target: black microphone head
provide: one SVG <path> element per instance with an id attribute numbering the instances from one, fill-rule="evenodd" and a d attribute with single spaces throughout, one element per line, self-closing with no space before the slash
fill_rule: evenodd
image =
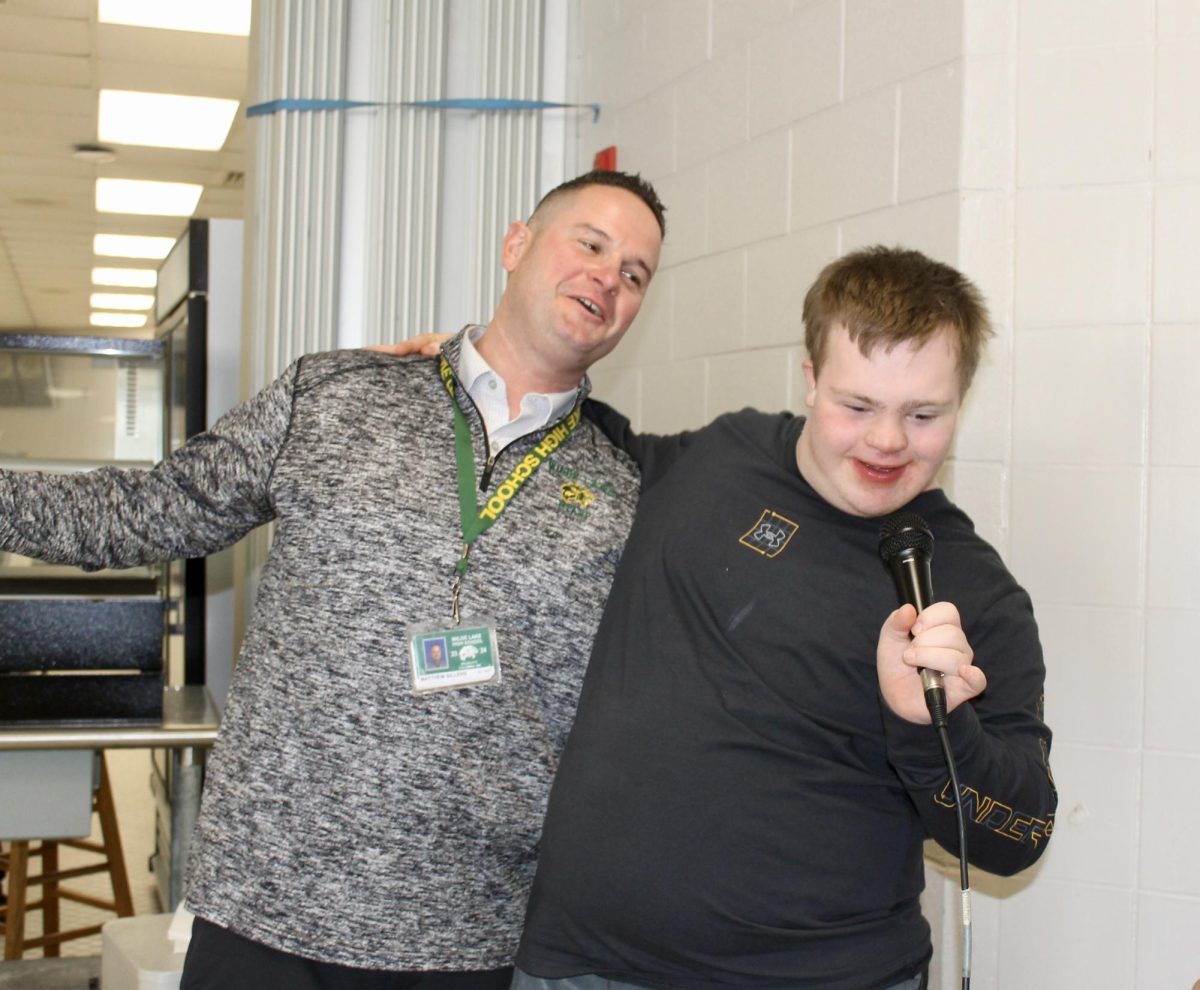
<path id="1" fill-rule="evenodd" d="M 923 555 L 927 559 L 932 559 L 934 539 L 928 524 L 920 516 L 913 513 L 899 513 L 887 519 L 881 531 L 879 542 L 879 551 L 882 561 L 889 566 L 897 556 L 908 551 L 914 551 Z"/>

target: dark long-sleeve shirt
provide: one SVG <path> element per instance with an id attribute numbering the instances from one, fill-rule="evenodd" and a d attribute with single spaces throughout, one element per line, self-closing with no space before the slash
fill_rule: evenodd
<path id="1" fill-rule="evenodd" d="M 888 986 L 916 973 L 931 955 L 929 929 L 919 910 L 925 836 L 957 851 L 956 813 L 935 731 L 894 716 L 879 694 L 875 654 L 881 624 L 898 603 L 894 583 L 878 557 L 880 521 L 850 516 L 831 507 L 800 477 L 794 453 L 804 420 L 745 411 L 678 438 L 633 437 L 614 413 L 605 419 L 642 466 L 644 495 L 594 648 L 577 716 L 552 793 L 518 965 L 539 977 L 592 973 L 653 987 L 815 987 L 851 990 Z M 968 802 L 970 859 L 984 869 L 1008 875 L 1037 860 L 1052 830 L 1056 796 L 1047 763 L 1051 735 L 1040 715 L 1044 666 L 1030 602 L 996 554 L 941 491 L 929 491 L 906 507 L 926 518 L 935 536 L 934 597 L 955 602 L 989 689 L 951 714 L 948 727 Z"/>

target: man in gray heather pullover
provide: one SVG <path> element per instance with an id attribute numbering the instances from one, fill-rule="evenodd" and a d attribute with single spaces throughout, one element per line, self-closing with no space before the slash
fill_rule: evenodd
<path id="1" fill-rule="evenodd" d="M 197 916 L 183 979 L 184 990 L 343 987 L 487 988 L 507 986 L 532 874 L 548 787 L 573 716 L 585 663 L 638 497 L 638 470 L 579 411 L 589 389 L 585 370 L 615 346 L 637 313 L 656 267 L 665 223 L 655 192 L 637 177 L 595 171 L 552 190 L 527 222 L 510 225 L 501 248 L 509 283 L 489 325 L 465 329 L 436 358 L 405 359 L 357 350 L 309 356 L 150 472 L 104 469 L 80 476 L 0 473 L 0 549 L 95 569 L 212 553 L 272 519 L 278 525 L 209 768 L 188 876 L 186 903 Z"/>

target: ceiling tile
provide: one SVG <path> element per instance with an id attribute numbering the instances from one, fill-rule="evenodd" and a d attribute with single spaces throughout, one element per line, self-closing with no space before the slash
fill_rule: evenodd
<path id="1" fill-rule="evenodd" d="M 0 61 L 0 80 L 45 85 L 92 87 L 92 61 L 87 55 L 65 55 L 16 51 L 6 51 Z"/>
<path id="2" fill-rule="evenodd" d="M 26 16 L 5 12 L 6 5 L 0 5 L 0 51 L 78 55 L 89 55 L 92 50 L 91 27 L 86 20 L 66 19 L 56 17 Z"/>
<path id="3" fill-rule="evenodd" d="M 95 179 L 102 176 L 202 183 L 206 188 L 196 215 L 217 217 L 243 215 L 244 187 L 230 173 L 244 173 L 247 166 L 245 109 L 240 110 L 223 149 L 217 153 L 113 145 L 118 160 L 102 165 L 73 158 L 73 145 L 96 141 L 96 106 L 100 87 L 244 99 L 248 39 L 95 24 L 95 0 L 0 0 L 0 261 L 0 330 L 98 333 L 88 325 L 91 268 L 100 260 L 92 253 L 95 233 L 121 233 L 179 237 L 186 223 L 179 218 L 100 214 L 95 211 Z M 105 331 L 102 336 L 145 336 L 146 331 Z"/>

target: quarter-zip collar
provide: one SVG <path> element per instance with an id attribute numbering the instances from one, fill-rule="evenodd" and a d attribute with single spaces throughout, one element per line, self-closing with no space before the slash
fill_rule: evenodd
<path id="1" fill-rule="evenodd" d="M 469 414 L 473 414 L 482 430 L 485 460 L 480 477 L 480 491 L 488 491 L 497 459 L 512 444 L 532 435 L 541 435 L 561 424 L 590 394 L 592 384 L 586 373 L 576 390 L 547 396 L 552 402 L 550 421 L 515 436 L 500 436 L 500 442 L 493 444 L 482 412 L 472 393 L 472 387 L 486 381 L 480 374 L 481 369 L 492 375 L 496 374 L 478 353 L 468 335 L 477 340 L 485 328 L 478 325 L 468 325 L 442 345 L 441 352 L 449 363 L 458 386 L 459 405 Z"/>

